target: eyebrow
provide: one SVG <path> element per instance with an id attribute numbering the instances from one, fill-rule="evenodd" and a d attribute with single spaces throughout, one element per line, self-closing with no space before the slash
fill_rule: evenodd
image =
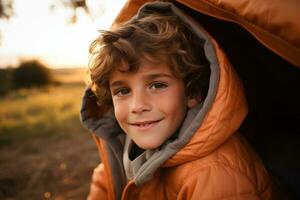
<path id="1" fill-rule="evenodd" d="M 147 80 L 151 80 L 159 78 L 163 78 L 164 77 L 172 79 L 175 78 L 172 75 L 163 73 L 154 73 L 156 74 L 152 74 L 146 75 L 145 79 Z M 116 87 L 124 85 L 127 81 L 120 79 L 122 80 L 117 80 L 113 82 L 108 86 L 110 87 Z"/>
<path id="2" fill-rule="evenodd" d="M 115 81 L 111 84 L 109 84 L 110 89 L 112 87 L 117 87 L 125 84 L 127 82 L 123 80 L 116 80 L 118 81 Z"/>
<path id="3" fill-rule="evenodd" d="M 152 80 L 153 79 L 165 77 L 173 79 L 173 76 L 168 74 L 162 73 L 157 73 L 155 74 L 150 74 L 146 76 L 147 79 Z"/>

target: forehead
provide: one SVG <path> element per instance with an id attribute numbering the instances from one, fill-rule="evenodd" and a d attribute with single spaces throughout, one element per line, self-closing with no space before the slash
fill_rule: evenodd
<path id="1" fill-rule="evenodd" d="M 170 66 L 167 64 L 163 62 L 154 62 L 146 59 L 142 59 L 139 64 L 137 71 L 132 72 L 128 70 L 130 69 L 129 68 L 128 64 L 122 64 L 118 67 L 110 74 L 109 81 L 110 84 L 115 81 L 121 79 L 130 79 L 137 76 L 147 78 L 154 78 L 160 76 L 164 76 L 166 75 L 173 78 L 176 78 Z"/>

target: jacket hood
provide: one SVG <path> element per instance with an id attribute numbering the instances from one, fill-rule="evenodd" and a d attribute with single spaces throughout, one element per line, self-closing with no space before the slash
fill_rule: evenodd
<path id="1" fill-rule="evenodd" d="M 178 138 L 171 142 L 164 144 L 159 151 L 155 152 L 141 167 L 137 173 L 134 180 L 137 185 L 141 184 L 150 179 L 158 168 L 162 166 L 167 167 L 179 165 L 202 157 L 212 152 L 219 146 L 239 128 L 247 113 L 247 105 L 243 90 L 243 86 L 222 50 L 211 36 L 198 24 L 171 3 L 154 2 L 145 4 L 139 11 L 135 17 L 139 18 L 148 12 L 152 10 L 164 12 L 172 12 L 191 27 L 192 31 L 202 40 L 205 41 L 204 46 L 205 55 L 210 64 L 210 77 L 208 93 L 203 103 L 188 111 L 187 115 L 179 132 Z M 95 96 L 88 87 L 84 94 L 81 112 L 81 121 L 86 128 L 104 141 L 112 154 L 110 157 L 111 162 L 122 164 L 122 158 L 124 135 L 115 118 L 112 109 L 102 108 L 97 105 Z"/>

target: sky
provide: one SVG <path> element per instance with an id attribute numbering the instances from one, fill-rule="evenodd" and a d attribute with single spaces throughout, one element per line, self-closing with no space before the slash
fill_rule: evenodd
<path id="1" fill-rule="evenodd" d="M 61 5 L 61 0 L 14 0 L 14 16 L 9 20 L 0 19 L 0 32 L 1 36 L 0 49 L 0 67 L 16 66 L 24 60 L 33 59 L 38 59 L 51 68 L 80 67 L 86 67 L 88 62 L 88 49 L 91 42 L 97 38 L 100 29 L 108 29 L 117 14 L 125 2 L 125 0 L 87 0 L 90 10 L 91 15 L 87 15 L 83 9 L 77 9 L 77 23 L 73 24 L 70 21 L 73 15 L 73 10 L 67 8 Z M 56 5 L 54 9 L 51 9 L 52 5 Z"/>

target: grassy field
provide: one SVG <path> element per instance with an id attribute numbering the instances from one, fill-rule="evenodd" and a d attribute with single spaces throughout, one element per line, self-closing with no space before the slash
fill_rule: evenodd
<path id="1" fill-rule="evenodd" d="M 20 90 L 12 92 L 5 96 L 0 98 L 0 199 L 53 199 L 57 200 L 70 199 L 85 199 L 89 189 L 90 178 L 93 169 L 99 162 L 96 146 L 92 140 L 90 133 L 81 126 L 79 119 L 79 113 L 82 93 L 85 86 L 82 80 L 84 75 L 83 70 L 77 69 L 54 70 L 55 77 L 63 84 L 40 89 Z"/>

